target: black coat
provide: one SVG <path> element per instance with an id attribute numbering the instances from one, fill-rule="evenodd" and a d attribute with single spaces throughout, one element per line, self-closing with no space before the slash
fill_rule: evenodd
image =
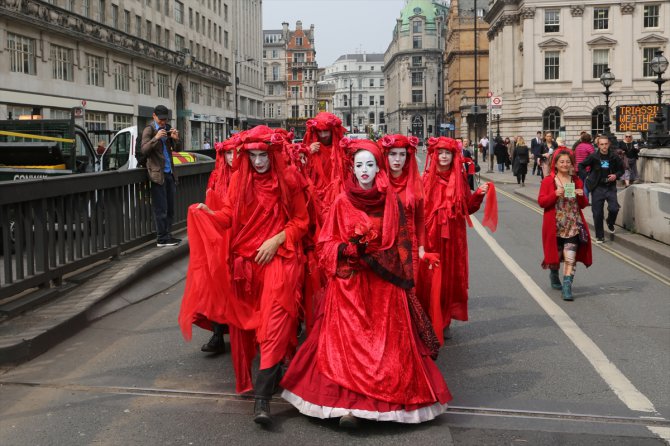
<path id="1" fill-rule="evenodd" d="M 512 156 L 512 169 L 514 176 L 527 174 L 527 168 L 529 161 L 529 150 L 527 146 L 523 145 L 517 145 L 514 150 Z"/>
<path id="2" fill-rule="evenodd" d="M 606 175 L 602 172 L 601 165 L 601 156 L 599 150 L 596 150 L 579 164 L 579 176 L 582 177 L 586 176 L 586 185 L 589 191 L 593 191 L 597 186 L 607 186 L 612 185 L 616 186 L 616 182 L 606 182 Z M 609 173 L 615 175 L 618 180 L 624 173 L 624 167 L 621 159 L 616 153 L 616 149 L 610 148 L 606 157 L 609 161 Z M 590 167 L 590 173 L 586 173 L 587 167 Z"/>

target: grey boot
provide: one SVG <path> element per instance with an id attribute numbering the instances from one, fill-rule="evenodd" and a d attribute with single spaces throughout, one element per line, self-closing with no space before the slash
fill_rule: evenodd
<path id="1" fill-rule="evenodd" d="M 566 275 L 563 280 L 562 289 L 562 296 L 564 301 L 573 301 L 572 287 L 573 277 L 575 276 L 570 275 Z"/>
<path id="2" fill-rule="evenodd" d="M 558 270 L 551 269 L 550 272 L 550 276 L 551 288 L 559 290 L 563 287 L 562 286 L 560 279 Z"/>

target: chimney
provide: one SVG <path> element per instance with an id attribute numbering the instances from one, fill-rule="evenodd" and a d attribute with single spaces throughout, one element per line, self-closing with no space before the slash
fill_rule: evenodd
<path id="1" fill-rule="evenodd" d="M 302 30 L 302 23 L 299 19 L 296 23 L 296 30 Z"/>

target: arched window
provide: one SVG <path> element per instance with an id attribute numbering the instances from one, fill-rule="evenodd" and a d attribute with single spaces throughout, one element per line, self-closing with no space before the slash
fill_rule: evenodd
<path id="1" fill-rule="evenodd" d="M 369 122 L 370 124 L 374 124 L 375 122 L 375 114 L 374 112 L 370 112 L 369 115 Z"/>
<path id="2" fill-rule="evenodd" d="M 592 136 L 604 133 L 604 128 L 605 106 L 597 106 L 592 110 L 591 117 L 591 132 Z"/>
<path id="3" fill-rule="evenodd" d="M 543 113 L 543 132 L 551 131 L 556 135 L 559 130 L 561 126 L 561 110 L 556 107 L 548 107 Z"/>

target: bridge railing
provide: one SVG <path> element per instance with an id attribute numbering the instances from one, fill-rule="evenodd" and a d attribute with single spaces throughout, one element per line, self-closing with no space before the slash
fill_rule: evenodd
<path id="1" fill-rule="evenodd" d="M 0 273 L 0 301 L 36 287 L 44 288 L 60 284 L 65 275 L 101 260 L 116 256 L 125 251 L 156 238 L 150 201 L 150 184 L 144 169 L 73 175 L 40 180 L 0 183 L 0 238 L 3 267 Z M 213 161 L 175 166 L 178 179 L 173 230 L 185 227 L 188 205 L 203 200 L 209 175 L 214 165 Z"/>

